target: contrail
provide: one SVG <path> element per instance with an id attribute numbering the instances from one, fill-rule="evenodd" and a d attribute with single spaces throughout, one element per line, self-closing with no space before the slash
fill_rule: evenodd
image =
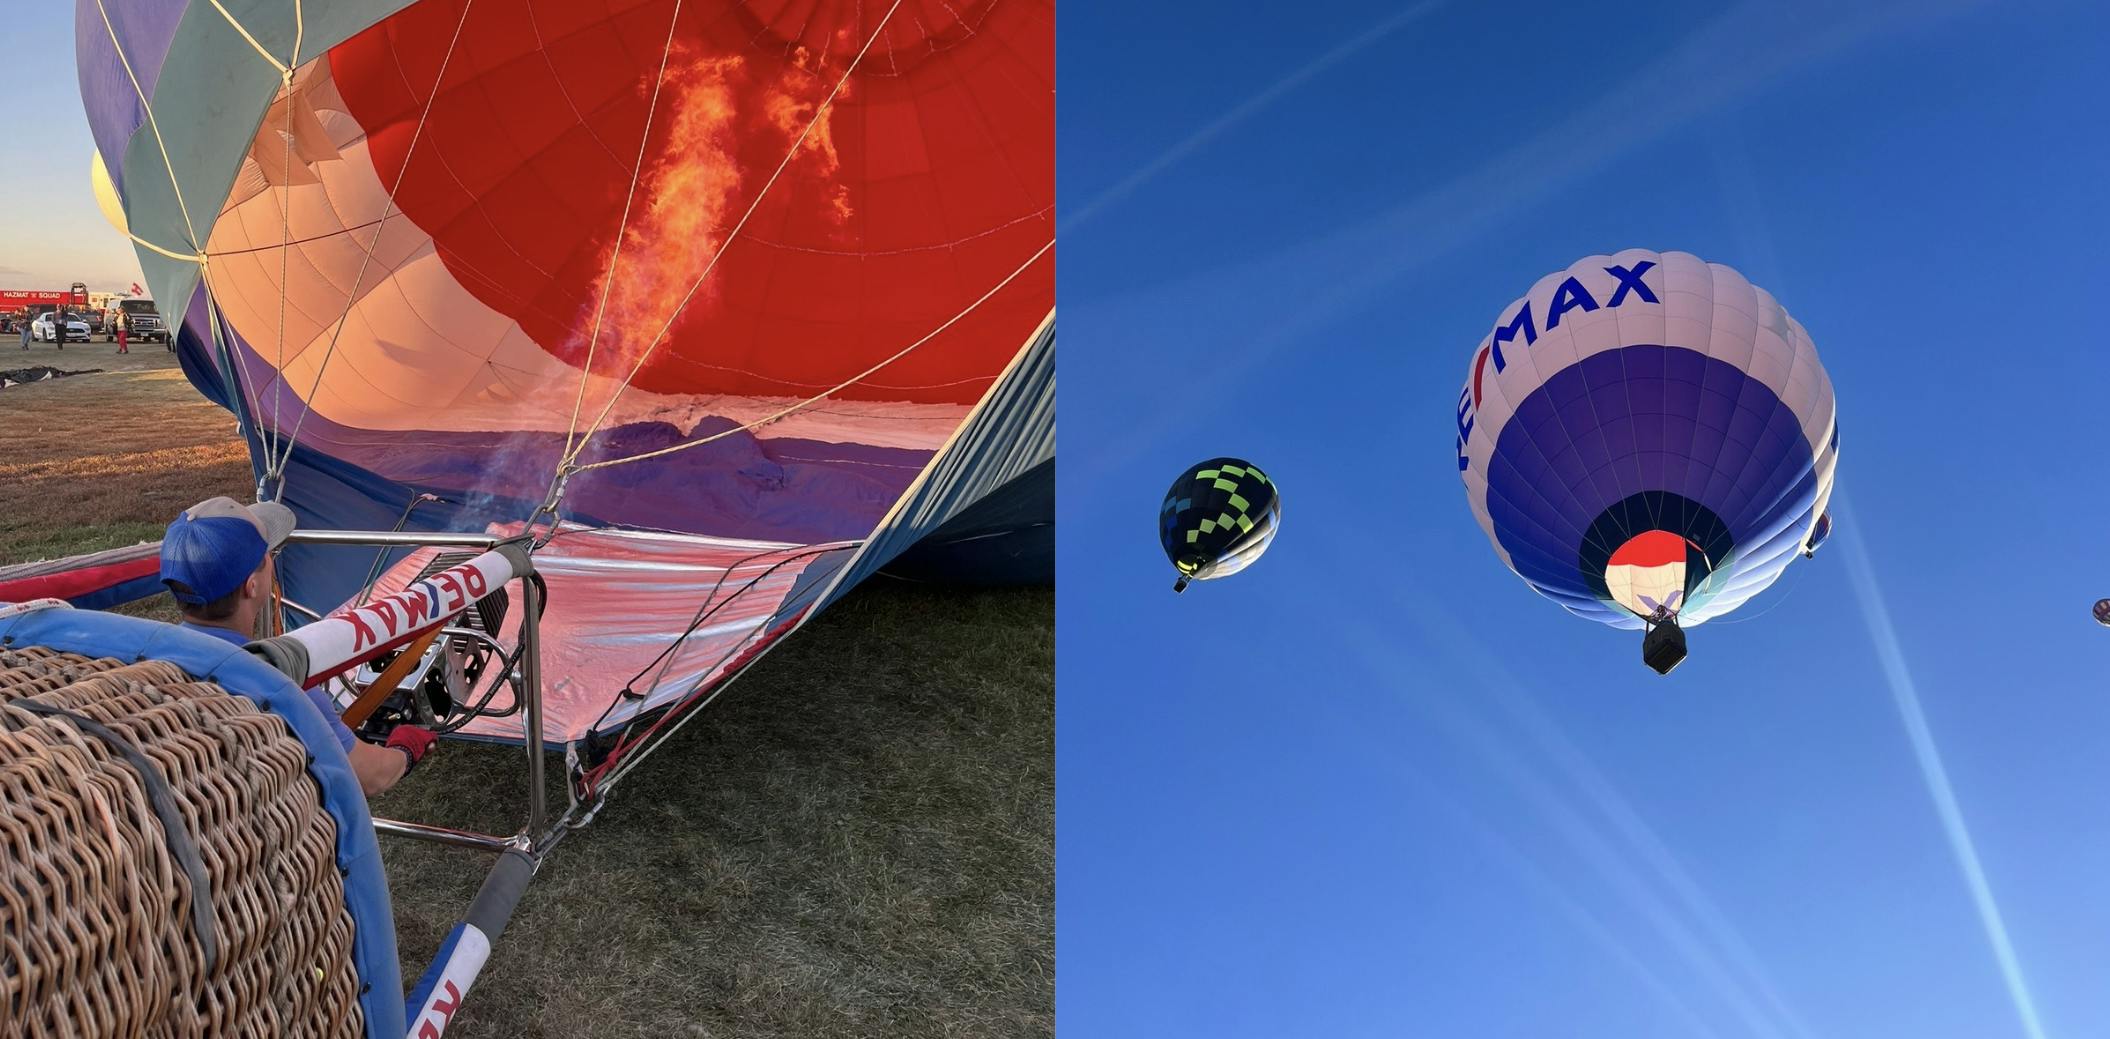
<path id="1" fill-rule="evenodd" d="M 1477 750 L 1505 781 L 1527 798 L 1593 867 L 1640 908 L 1641 914 L 1701 975 L 1751 1034 L 1809 1039 L 1814 1031 L 1785 1000 L 1749 942 L 1632 804 L 1524 691 L 1524 687 L 1480 637 L 1445 613 L 1392 589 L 1388 606 L 1427 635 L 1429 643 L 1479 677 L 1480 701 L 1494 706 L 1503 717 L 1481 721 L 1448 704 L 1416 699 L 1415 706 L 1428 712 L 1452 738 Z M 1366 635 L 1359 644 L 1374 669 L 1386 667 L 1366 623 L 1355 617 L 1348 622 Z M 1517 741 L 1495 729 L 1514 726 L 1527 742 L 1521 755 L 1510 748 Z M 1544 771 L 1526 762 L 1546 763 Z"/>
<path id="2" fill-rule="evenodd" d="M 1702 934 L 1711 940 L 1790 1034 L 1805 1039 L 1814 1032 L 1782 996 L 1746 938 L 1635 807 L 1541 708 L 1521 691 L 1524 686 L 1477 635 L 1449 617 L 1416 603 L 1400 602 L 1402 608 L 1418 615 L 1458 657 L 1475 657 L 1470 666 L 1490 677 L 1484 688 L 1493 694 L 1490 701 L 1535 743 L 1540 754 L 1558 767 L 1562 784 L 1585 799 L 1627 842 L 1631 851 L 1690 914 Z"/>
<path id="3" fill-rule="evenodd" d="M 1151 399 L 1143 421 L 1118 440 L 1072 463 L 1072 471 L 1096 478 L 1174 430 L 1194 423 L 1196 411 L 1242 381 L 1281 350 L 1329 325 L 1409 273 L 1481 238 L 1489 229 L 1542 202 L 1567 185 L 1780 80 L 1910 26 L 1952 16 L 1982 0 L 1942 0 L 1859 10 L 1834 22 L 1781 18 L 1774 5 L 1750 2 L 1728 10 L 1607 91 L 1569 104 L 1564 120 L 1473 165 L 1450 180 L 1350 226 L 1280 253 L 1133 294 L 1135 307 L 1195 307 L 1200 300 L 1218 301 L 1219 309 L 1197 336 L 1224 333 L 1233 345 L 1218 349 L 1176 397 Z M 1280 316 L 1257 311 L 1240 301 L 1294 300 L 1294 308 Z M 1341 353 L 1321 353 L 1306 363 L 1347 364 Z"/>
<path id="4" fill-rule="evenodd" d="M 1469 834 L 1532 893 L 1556 909 L 1563 917 L 1635 976 L 1665 1006 L 1682 1018 L 1690 1036 L 1719 1039 L 1720 1033 L 1700 1016 L 1655 970 L 1617 936 L 1607 923 L 1569 894 L 1533 860 L 1460 801 L 1440 793 L 1443 785 L 1405 764 L 1389 758 L 1386 763 L 1412 779 L 1411 794 L 1435 808 Z"/>
<path id="5" fill-rule="evenodd" d="M 1058 236 L 1066 234 L 1100 210 L 1115 203 L 1225 131 L 1283 95 L 1403 27 L 1444 7 L 1446 0 L 1429 0 L 1406 8 L 1319 56 L 1264 90 L 1229 109 L 1079 207 L 1066 212 L 1058 224 Z"/>
<path id="6" fill-rule="evenodd" d="M 1843 534 L 1844 557 L 1880 662 L 1934 806 L 1964 878 L 2024 1031 L 2032 1039 L 2045 1039 L 2035 1005 L 1935 743 L 1865 547 L 1853 516 L 1847 512 L 1842 496 L 1835 496 L 1831 508 L 1841 516 L 1834 535 Z"/>
<path id="7" fill-rule="evenodd" d="M 1509 786 L 1531 804 L 1582 859 L 1615 889 L 1726 1005 L 1746 1032 L 1760 1037 L 1811 1036 L 1811 1031 L 1779 995 L 1748 944 L 1636 811 L 1544 716 L 1518 700 L 1517 683 L 1470 632 L 1397 596 L 1393 603 L 1430 635 L 1430 644 L 1444 647 L 1473 670 L 1487 676 L 1481 689 L 1538 746 L 1521 756 L 1495 727 L 1445 703 L 1414 697 L 1410 703 L 1431 718 L 1449 738 L 1473 750 Z M 1345 629 L 1373 672 L 1386 675 L 1398 666 L 1395 655 L 1379 648 L 1389 644 L 1366 620 L 1352 616 L 1344 619 Z M 1571 801 L 1577 795 L 1612 824 L 1608 831 Z M 1528 761 L 1551 761 L 1554 775 L 1544 775 Z"/>
<path id="8" fill-rule="evenodd" d="M 1413 706 L 1424 711 L 1451 740 L 1474 751 L 1501 781 L 1533 807 L 1557 835 L 1645 921 L 1732 1013 L 1744 1031 L 1761 1039 L 1774 1039 L 1784 1035 L 1698 932 L 1648 881 L 1623 848 L 1566 799 L 1566 786 L 1538 773 L 1485 723 L 1467 717 L 1464 712 L 1416 699 Z M 1344 622 L 1346 632 L 1352 634 L 1369 670 L 1411 688 L 1411 678 L 1397 675 L 1397 660 L 1380 632 L 1368 623 L 1351 617 Z"/>

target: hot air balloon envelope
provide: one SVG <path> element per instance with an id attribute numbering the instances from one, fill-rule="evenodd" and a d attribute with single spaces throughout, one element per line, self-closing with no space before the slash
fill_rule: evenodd
<path id="1" fill-rule="evenodd" d="M 109 185 L 192 383 L 240 417 L 259 484 L 312 530 L 552 532 L 536 558 L 550 595 L 543 621 L 547 740 L 597 750 L 610 732 L 700 699 L 858 581 L 936 533 L 943 541 L 916 559 L 921 577 L 965 564 L 975 578 L 1050 579 L 1054 334 L 1053 8 L 1051 0 L 827 0 L 789 5 L 761 0 L 349 0 L 327 4 L 80 0 L 75 31 L 81 92 Z M 436 555 L 295 543 L 279 567 L 288 598 L 319 611 L 416 582 Z M 519 740 L 521 722 L 478 717 L 464 733 Z"/>
<path id="2" fill-rule="evenodd" d="M 1180 575 L 1174 591 L 1182 591 L 1190 580 L 1209 580 L 1230 576 L 1247 568 L 1267 550 L 1280 526 L 1280 498 L 1274 482 L 1258 468 L 1238 458 L 1222 457 L 1193 465 L 1176 479 L 1162 501 L 1159 516 L 1160 544 Z"/>
<path id="3" fill-rule="evenodd" d="M 1833 390 L 1809 336 L 1775 299 L 1731 269 L 1685 253 L 1632 250 L 1588 258 L 1546 277 L 1501 313 L 1472 356 L 1456 409 L 1457 459 L 1472 511 L 1502 561 L 1536 590 L 1576 614 L 1614 626 L 1638 629 L 1656 615 L 1689 627 L 1733 610 L 1773 582 L 1803 546 L 1822 541 L 1838 448 Z"/>

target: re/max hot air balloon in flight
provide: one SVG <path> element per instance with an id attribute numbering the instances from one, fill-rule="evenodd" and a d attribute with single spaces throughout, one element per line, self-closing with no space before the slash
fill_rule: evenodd
<path id="1" fill-rule="evenodd" d="M 1189 467 L 1172 485 L 1161 504 L 1158 523 L 1161 545 L 1179 574 L 1173 590 L 1182 593 L 1191 581 L 1216 579 L 1242 572 L 1266 551 L 1279 529 L 1281 508 L 1278 491 L 1272 480 L 1250 462 L 1223 456 Z"/>
<path id="2" fill-rule="evenodd" d="M 1685 253 L 1630 250 L 1586 259 L 1546 277 L 1502 312 L 1472 357 L 1456 411 L 1458 465 L 1472 510 L 1502 561 L 1536 591 L 1578 615 L 1620 628 L 1645 628 L 1644 660 L 1665 674 L 1686 655 L 1682 630 L 1734 610 L 1772 583 L 1799 552 L 1811 554 L 1830 531 L 1829 503 L 1839 449 L 1833 389 L 1807 333 L 1772 296 L 1727 267 Z"/>

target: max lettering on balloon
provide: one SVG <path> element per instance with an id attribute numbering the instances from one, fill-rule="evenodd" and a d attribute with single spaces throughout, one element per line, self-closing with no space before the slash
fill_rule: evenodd
<path id="1" fill-rule="evenodd" d="M 395 594 L 364 605 L 344 615 L 344 619 L 353 626 L 354 649 L 357 653 L 460 612 L 470 603 L 483 597 L 488 592 L 488 582 L 472 563 L 444 571 Z"/>
<path id="2" fill-rule="evenodd" d="M 1489 362 L 1498 375 L 1507 368 L 1504 344 L 1514 345 L 1520 339 L 1526 348 L 1534 346 L 1540 334 L 1534 317 L 1533 300 L 1527 297 L 1517 311 L 1495 325 L 1487 345 L 1475 355 L 1469 380 L 1460 397 L 1457 414 L 1457 446 L 1459 469 L 1462 473 L 1471 467 L 1465 450 L 1480 402 L 1484 399 L 1484 382 Z M 1657 265 L 1644 259 L 1630 268 L 1616 264 L 1602 268 L 1617 281 L 1607 301 L 1603 305 L 1577 277 L 1569 276 L 1556 289 L 1546 305 L 1544 329 L 1549 332 L 1559 327 L 1564 316 L 1573 311 L 1592 312 L 1602 308 L 1614 308 L 1632 299 L 1657 305 L 1661 301 L 1643 280 L 1643 276 Z"/>

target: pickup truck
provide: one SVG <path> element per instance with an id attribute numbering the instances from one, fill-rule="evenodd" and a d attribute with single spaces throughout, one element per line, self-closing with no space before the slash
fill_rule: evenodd
<path id="1" fill-rule="evenodd" d="M 153 301 L 142 299 L 127 299 L 117 302 L 113 309 L 121 311 L 129 337 L 142 340 L 154 340 L 166 344 L 170 342 L 170 332 L 162 317 L 158 314 Z M 114 312 L 110 317 L 115 320 L 118 315 Z"/>

